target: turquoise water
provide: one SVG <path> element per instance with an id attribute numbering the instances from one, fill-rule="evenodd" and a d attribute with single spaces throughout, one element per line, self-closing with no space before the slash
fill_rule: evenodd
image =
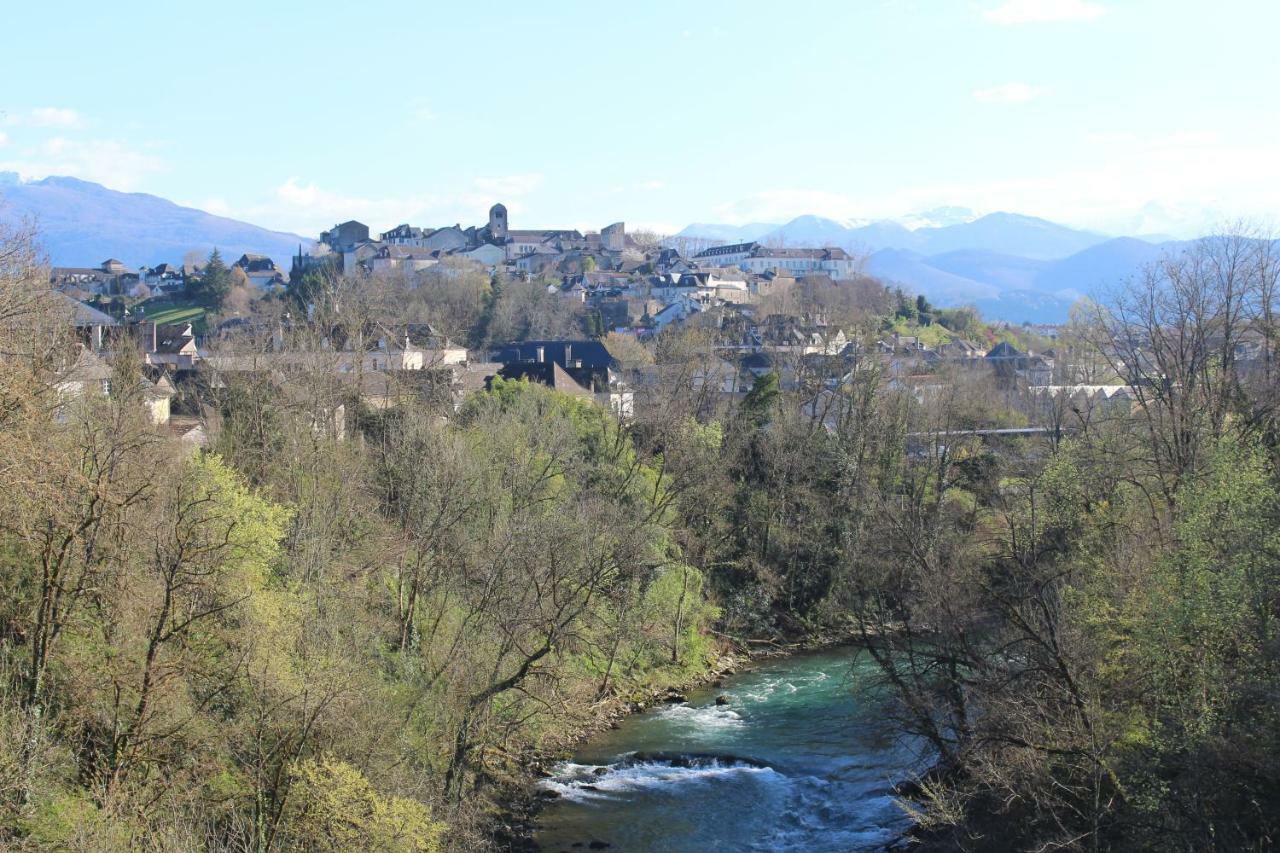
<path id="1" fill-rule="evenodd" d="M 882 718 L 883 701 L 867 689 L 872 663 L 853 664 L 853 650 L 843 649 L 774 660 L 728 680 L 723 688 L 692 692 L 687 702 L 636 715 L 582 747 L 572 761 L 561 764 L 542 786 L 561 795 L 544 809 L 536 839 L 544 851 L 578 851 L 601 841 L 620 851 L 852 851 L 873 849 L 898 836 L 909 823 L 893 799 L 892 785 L 919 768 L 920 757 L 914 745 L 897 739 Z M 714 704 L 719 694 L 729 698 L 726 706 Z"/>

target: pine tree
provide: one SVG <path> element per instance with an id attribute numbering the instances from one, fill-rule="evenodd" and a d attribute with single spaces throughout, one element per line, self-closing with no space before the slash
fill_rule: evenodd
<path id="1" fill-rule="evenodd" d="M 216 246 L 210 255 L 200 278 L 195 285 L 193 294 L 200 303 L 211 310 L 218 310 L 232 288 L 232 279 L 230 271 L 223 261 Z"/>

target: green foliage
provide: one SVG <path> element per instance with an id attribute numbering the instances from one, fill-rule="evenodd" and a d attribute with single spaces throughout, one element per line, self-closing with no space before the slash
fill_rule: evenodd
<path id="1" fill-rule="evenodd" d="M 740 412 L 745 422 L 754 428 L 759 428 L 767 424 L 772 418 L 780 396 L 780 376 L 775 370 L 756 378 L 751 389 L 744 399 Z"/>
<path id="2" fill-rule="evenodd" d="M 1231 709 L 1249 683 L 1267 677 L 1263 652 L 1275 641 L 1274 600 L 1280 577 L 1276 559 L 1280 554 L 1280 497 L 1265 452 L 1257 445 L 1226 441 L 1218 444 L 1204 476 L 1180 495 L 1177 532 L 1181 547 L 1157 564 L 1139 621 L 1139 655 L 1161 699 L 1165 724 L 1177 726 L 1174 738 L 1200 739 L 1214 736 L 1229 719 Z"/>
<path id="3" fill-rule="evenodd" d="M 303 760 L 290 770 L 294 785 L 289 817 L 290 830 L 300 848 L 324 851 L 368 850 L 383 853 L 414 850 L 418 853 L 438 853 L 445 827 L 432 819 L 430 808 L 421 803 L 404 797 L 381 795 L 361 772 L 351 765 L 328 756 Z"/>

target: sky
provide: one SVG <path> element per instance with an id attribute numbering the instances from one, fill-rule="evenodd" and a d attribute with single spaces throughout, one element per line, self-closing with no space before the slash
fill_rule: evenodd
<path id="1" fill-rule="evenodd" d="M 350 217 L 381 231 L 402 222 L 431 226 L 481 223 L 492 202 L 506 203 L 513 227 L 599 227 L 617 221 L 670 234 L 691 222 L 783 222 L 802 213 L 846 219 L 894 217 L 943 205 L 1025 213 L 1111 233 L 1189 235 L 1240 216 L 1270 223 L 1280 204 L 1280 60 L 1276 48 L 1280 3 L 1266 0 L 861 0 L 588 2 L 356 3 L 221 0 L 214 3 L 45 0 L 6 8 L 0 71 L 0 169 L 31 179 L 66 174 L 308 236 Z"/>

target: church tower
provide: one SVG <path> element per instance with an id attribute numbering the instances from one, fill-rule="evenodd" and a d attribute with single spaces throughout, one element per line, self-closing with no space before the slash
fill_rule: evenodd
<path id="1" fill-rule="evenodd" d="M 488 229 L 493 240 L 499 243 L 505 243 L 508 235 L 508 215 L 506 207 L 499 203 L 490 208 Z"/>

